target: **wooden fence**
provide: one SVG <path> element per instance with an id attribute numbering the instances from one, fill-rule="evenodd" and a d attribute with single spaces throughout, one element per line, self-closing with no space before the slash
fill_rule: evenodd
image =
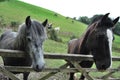
<path id="1" fill-rule="evenodd" d="M 70 64 L 66 63 L 64 64 L 58 68 L 46 68 L 43 70 L 41 71 L 44 72 L 49 72 L 49 73 L 40 79 L 38 80 L 45 80 L 59 72 L 78 72 L 83 73 L 83 74 L 86 78 L 86 79 L 90 80 L 94 80 L 94 78 L 88 74 L 86 73 L 89 72 L 93 72 L 91 71 L 97 72 L 97 69 L 89 68 L 82 68 L 81 65 L 80 67 L 78 63 L 83 60 L 93 60 L 93 57 L 90 55 L 79 55 L 75 54 L 77 55 L 73 54 L 75 55 L 71 54 L 62 54 L 58 53 L 54 54 L 50 53 L 46 53 L 45 55 L 44 53 L 44 57 L 47 59 L 53 59 L 66 60 L 72 63 L 75 67 L 76 68 L 68 68 L 66 67 Z M 14 74 L 9 71 L 25 72 L 31 72 L 35 71 L 30 67 L 14 66 L 0 66 L 0 72 L 5 75 L 12 79 L 13 80 L 19 80 L 18 78 L 14 76 Z M 25 53 L 21 51 L 12 50 L 8 50 L 0 49 L 0 56 L 13 57 L 25 57 Z M 116 72 L 120 71 L 120 66 L 117 66 L 119 67 L 115 69 L 111 68 L 107 70 L 109 72 L 103 76 L 100 77 L 100 80 L 104 80 L 108 79 L 109 76 Z M 112 57 L 112 61 L 120 61 L 120 57 Z M 120 79 L 114 79 L 116 80 L 120 80 Z M 19 52 L 19 56 L 18 54 Z"/>

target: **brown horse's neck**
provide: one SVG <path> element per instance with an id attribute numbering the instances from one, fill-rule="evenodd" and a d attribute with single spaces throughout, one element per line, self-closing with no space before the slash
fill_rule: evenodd
<path id="1" fill-rule="evenodd" d="M 88 48 L 87 50 L 86 44 L 87 46 L 86 42 L 89 35 L 90 33 L 91 27 L 92 26 L 88 27 L 86 32 L 84 33 L 82 37 L 78 39 L 78 43 L 76 47 L 77 48 L 79 49 L 75 50 L 75 53 L 77 50 L 77 53 L 82 54 L 89 55 L 90 53 Z M 94 23 L 93 25 L 95 25 Z"/>
<path id="2" fill-rule="evenodd" d="M 88 50 L 85 45 L 85 41 L 84 43 L 83 38 L 81 38 L 77 40 L 76 45 L 74 48 L 74 52 L 73 53 L 77 54 L 81 54 L 88 55 L 89 54 Z"/>

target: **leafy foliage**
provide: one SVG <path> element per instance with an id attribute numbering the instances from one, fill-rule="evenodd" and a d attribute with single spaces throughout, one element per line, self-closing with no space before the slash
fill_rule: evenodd
<path id="1" fill-rule="evenodd" d="M 92 20 L 94 20 L 95 17 L 96 19 L 96 17 L 101 15 L 102 14 L 97 14 L 93 16 L 93 17 L 89 18 L 86 16 L 81 17 L 77 20 L 84 23 L 88 25 L 90 24 Z M 113 30 L 114 33 L 120 36 L 120 22 L 118 22 L 115 26 L 115 28 Z"/>
<path id="2" fill-rule="evenodd" d="M 52 29 L 49 30 L 50 39 L 58 42 L 62 42 L 62 39 L 58 37 L 58 35 L 56 31 L 52 28 Z"/>
<path id="3" fill-rule="evenodd" d="M 120 22 L 119 22 L 114 26 L 116 26 L 113 30 L 114 33 L 120 36 Z"/>
<path id="4" fill-rule="evenodd" d="M 90 18 L 89 18 L 86 16 L 81 16 L 83 17 L 79 17 L 78 21 L 82 22 L 88 25 L 90 22 Z"/>
<path id="5" fill-rule="evenodd" d="M 13 21 L 11 21 L 11 25 L 9 26 L 13 27 L 17 27 L 19 24 L 19 22 Z"/>
<path id="6" fill-rule="evenodd" d="M 6 26 L 5 21 L 3 17 L 4 16 L 0 16 L 0 26 L 2 27 Z"/>

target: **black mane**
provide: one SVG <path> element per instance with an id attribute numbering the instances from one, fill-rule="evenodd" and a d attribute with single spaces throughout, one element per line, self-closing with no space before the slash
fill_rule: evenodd
<path id="1" fill-rule="evenodd" d="M 101 24 L 100 22 L 98 26 L 105 26 L 110 27 L 114 25 L 114 24 L 111 19 L 112 18 L 107 17 Z M 89 25 L 90 25 L 101 20 L 102 19 L 104 15 L 96 15 L 94 16 L 93 17 L 93 18 L 90 23 Z"/>
<path id="2" fill-rule="evenodd" d="M 97 15 L 93 16 L 93 17 L 90 23 L 91 24 L 92 24 L 97 21 L 101 19 L 103 16 L 104 15 Z"/>

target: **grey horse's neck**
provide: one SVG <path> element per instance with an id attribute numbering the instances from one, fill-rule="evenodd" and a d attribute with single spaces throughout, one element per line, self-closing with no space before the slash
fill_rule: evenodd
<path id="1" fill-rule="evenodd" d="M 25 31 L 26 30 L 22 29 L 20 30 L 19 30 L 15 40 L 14 47 L 15 49 L 25 51 L 26 47 L 26 39 L 25 41 L 26 38 L 25 37 L 26 33 L 25 35 Z M 23 28 L 24 28 L 24 27 L 23 26 Z"/>

